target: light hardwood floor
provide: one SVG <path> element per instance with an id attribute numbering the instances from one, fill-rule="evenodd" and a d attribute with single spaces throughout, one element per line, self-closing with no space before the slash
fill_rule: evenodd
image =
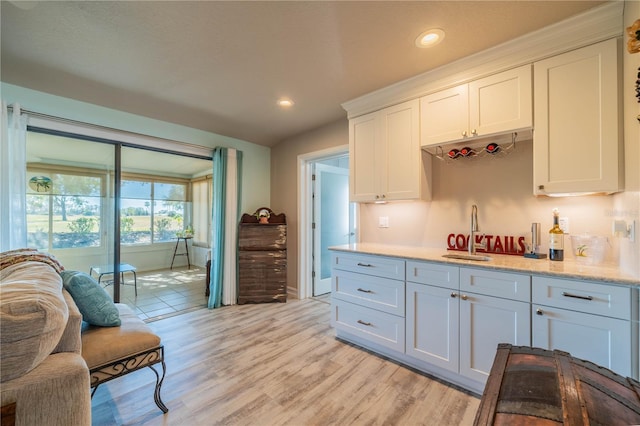
<path id="1" fill-rule="evenodd" d="M 335 339 L 330 323 L 330 305 L 324 300 L 305 299 L 280 303 L 232 306 L 213 310 L 204 309 L 150 323 L 150 327 L 161 336 L 165 347 L 167 374 L 162 390 L 162 398 L 170 411 L 164 416 L 153 402 L 154 374 L 148 369 L 144 369 L 101 386 L 93 397 L 93 425 L 428 425 L 466 425 L 472 423 L 479 403 L 478 398 L 407 368 L 349 344 Z"/>

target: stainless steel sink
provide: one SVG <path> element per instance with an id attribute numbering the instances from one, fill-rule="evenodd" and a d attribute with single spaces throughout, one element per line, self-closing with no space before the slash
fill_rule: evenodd
<path id="1" fill-rule="evenodd" d="M 442 256 L 446 258 L 465 260 L 480 261 L 490 261 L 492 257 L 480 255 L 460 254 L 446 254 Z"/>

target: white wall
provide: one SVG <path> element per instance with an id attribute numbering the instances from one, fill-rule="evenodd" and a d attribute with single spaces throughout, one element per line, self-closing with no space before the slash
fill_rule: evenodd
<path id="1" fill-rule="evenodd" d="M 261 206 L 270 205 L 271 148 L 220 135 L 107 108 L 0 82 L 0 98 L 9 104 L 19 103 L 23 109 L 53 116 L 166 139 L 212 148 L 220 146 L 238 149 L 243 152 L 242 189 L 241 212 L 252 212 Z M 175 243 L 158 244 L 157 247 L 127 248 L 122 252 L 130 257 L 122 260 L 138 265 L 140 270 L 148 270 L 169 267 Z M 55 254 L 71 269 L 84 269 L 84 265 L 96 263 L 89 259 L 82 259 L 83 253 L 78 253 L 67 259 L 61 258 L 60 254 Z M 195 263 L 203 266 L 206 259 L 206 250 L 195 249 L 192 258 Z M 185 263 L 183 256 L 179 262 Z"/>
<path id="2" fill-rule="evenodd" d="M 571 234 L 611 235 L 611 225 L 614 206 L 613 196 L 589 196 L 558 198 L 533 196 L 533 160 L 532 141 L 518 143 L 508 156 L 498 158 L 486 157 L 475 159 L 460 159 L 449 163 L 433 158 L 433 196 L 431 202 L 400 202 L 384 204 L 362 204 L 360 211 L 361 241 L 370 242 L 441 248 L 447 248 L 447 235 L 451 233 L 468 235 L 469 231 L 471 206 L 477 204 L 480 231 L 489 235 L 510 236 L 524 236 L 529 243 L 531 222 L 540 222 L 542 228 L 543 252 L 547 252 L 546 231 L 552 227 L 552 209 L 556 207 L 560 209 L 561 216 L 569 218 L 569 230 Z M 617 261 L 618 240 L 611 238 L 610 261 Z M 389 228 L 378 228 L 379 216 L 389 216 Z M 571 245 L 568 238 L 566 244 Z"/>

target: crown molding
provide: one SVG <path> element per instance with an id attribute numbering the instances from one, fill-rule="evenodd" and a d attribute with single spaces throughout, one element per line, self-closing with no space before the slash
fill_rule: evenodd
<path id="1" fill-rule="evenodd" d="M 346 102 L 341 105 L 347 111 L 349 119 L 473 80 L 520 66 L 605 40 L 622 36 L 624 27 L 623 19 L 624 1 L 613 1 L 562 21 L 461 59 Z"/>

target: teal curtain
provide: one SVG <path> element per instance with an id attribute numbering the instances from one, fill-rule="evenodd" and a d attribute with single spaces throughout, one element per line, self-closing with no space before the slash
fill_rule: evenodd
<path id="1" fill-rule="evenodd" d="M 227 148 L 215 148 L 213 156 L 212 235 L 211 242 L 212 248 L 210 279 L 210 294 L 208 302 L 208 308 L 217 308 L 223 305 L 235 304 L 237 300 L 237 227 L 240 213 L 242 162 L 242 152 Z"/>

